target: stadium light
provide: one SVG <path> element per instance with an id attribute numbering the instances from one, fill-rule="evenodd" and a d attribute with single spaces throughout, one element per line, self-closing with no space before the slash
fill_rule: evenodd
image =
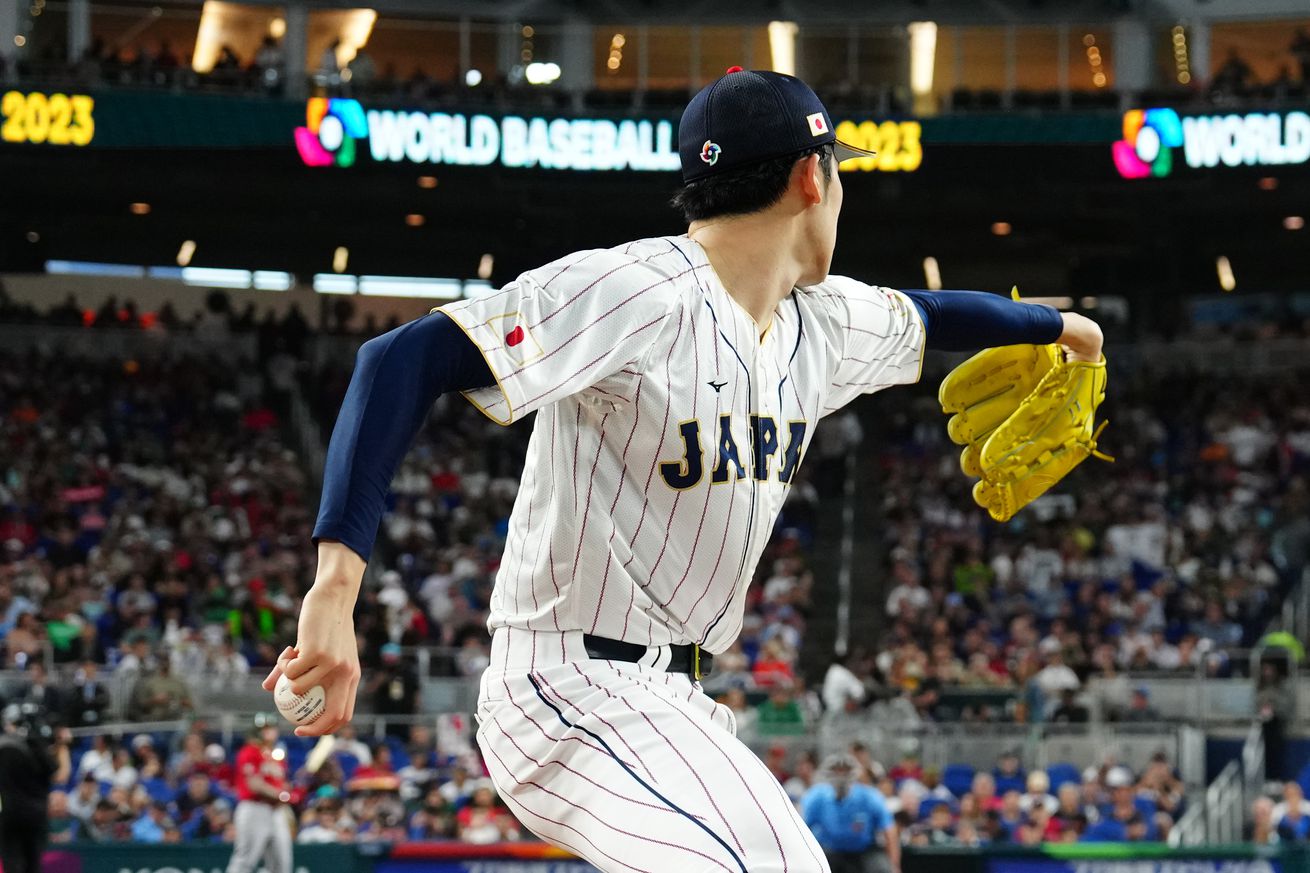
<path id="1" fill-rule="evenodd" d="M 477 275 L 479 279 L 486 280 L 491 277 L 494 267 L 494 256 L 490 253 L 486 253 L 481 256 L 477 270 Z"/>
<path id="2" fill-rule="evenodd" d="M 193 240 L 185 240 L 180 247 L 176 257 L 176 262 L 179 267 L 185 267 L 189 266 L 196 250 L 196 242 Z"/>
<path id="3" fill-rule="evenodd" d="M 1235 276 L 1229 258 L 1221 255 L 1217 258 L 1216 265 L 1218 279 L 1221 289 L 1226 292 L 1232 292 L 1236 288 Z"/>
<path id="4" fill-rule="evenodd" d="M 322 294 L 344 294 L 353 295 L 358 291 L 358 282 L 357 277 L 350 275 L 326 274 L 314 274 L 312 282 L 313 291 Z"/>
<path id="5" fill-rule="evenodd" d="M 908 29 L 910 40 L 910 82 L 912 94 L 918 98 L 932 93 L 938 27 L 933 21 L 910 22 Z"/>
<path id="6" fill-rule="evenodd" d="M 431 278 L 366 275 L 359 277 L 359 290 L 362 295 L 445 299 L 450 300 L 460 299 L 463 285 L 459 280 L 451 278 Z"/>
<path id="7" fill-rule="evenodd" d="M 334 273 L 344 273 L 348 266 L 349 252 L 348 248 L 344 246 L 339 246 L 334 250 L 332 265 Z"/>
<path id="8" fill-rule="evenodd" d="M 923 265 L 927 290 L 938 291 L 942 289 L 942 281 L 938 262 L 935 257 L 929 256 L 924 258 Z"/>
<path id="9" fill-rule="evenodd" d="M 1304 229 L 1305 221 L 1304 217 L 1297 215 L 1292 215 L 1286 217 L 1283 221 L 1283 226 L 1286 230 L 1293 231 Z"/>
<path id="10" fill-rule="evenodd" d="M 465 74 L 465 84 L 469 87 L 476 87 L 482 83 L 483 75 L 479 69 L 470 69 Z"/>
<path id="11" fill-rule="evenodd" d="M 795 47 L 798 30 L 798 26 L 795 22 L 779 21 L 771 21 L 767 27 L 771 57 L 771 67 L 773 71 L 789 75 L 795 75 Z"/>
<path id="12" fill-rule="evenodd" d="M 554 62 L 535 62 L 527 64 L 524 74 L 526 81 L 532 85 L 543 85 L 557 81 L 561 74 L 561 68 Z"/>

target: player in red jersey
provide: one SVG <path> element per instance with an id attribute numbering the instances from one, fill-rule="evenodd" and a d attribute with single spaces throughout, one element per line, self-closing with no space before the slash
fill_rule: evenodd
<path id="1" fill-rule="evenodd" d="M 261 714 L 256 716 L 250 741 L 237 754 L 235 785 L 239 801 L 234 816 L 236 835 L 233 854 L 225 873 L 253 873 L 262 861 L 268 873 L 292 873 L 292 846 L 291 823 L 284 806 L 290 799 L 284 756 L 275 748 L 280 734 L 275 717 Z"/>

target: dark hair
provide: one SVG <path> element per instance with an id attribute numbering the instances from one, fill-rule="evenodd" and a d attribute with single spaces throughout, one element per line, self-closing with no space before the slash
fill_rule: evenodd
<path id="1" fill-rule="evenodd" d="M 672 198 L 671 205 L 682 212 L 688 223 L 722 216 L 748 214 L 768 208 L 781 200 L 787 188 L 791 173 L 796 163 L 813 154 L 820 155 L 820 166 L 826 185 L 831 179 L 834 151 L 831 143 L 796 154 L 768 160 L 729 172 L 686 183 Z"/>

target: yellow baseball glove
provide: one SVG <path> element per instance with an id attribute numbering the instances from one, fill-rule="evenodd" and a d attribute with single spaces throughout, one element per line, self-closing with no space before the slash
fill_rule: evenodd
<path id="1" fill-rule="evenodd" d="M 980 479 L 973 488 L 974 501 L 998 521 L 1005 521 L 1046 491 L 1091 454 L 1108 461 L 1113 459 L 1097 450 L 1097 438 L 1103 428 L 1094 426 L 1095 411 L 1106 395 L 1106 370 L 1104 357 L 1098 362 L 1067 361 L 1062 347 L 1052 344 L 1044 346 L 1018 345 L 986 349 L 962 363 L 944 378 L 938 394 L 943 411 L 951 415 L 947 429 L 951 441 L 964 446 L 960 464 L 966 474 Z"/>

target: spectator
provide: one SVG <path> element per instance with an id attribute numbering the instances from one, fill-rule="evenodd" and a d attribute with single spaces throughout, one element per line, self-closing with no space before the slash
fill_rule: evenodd
<path id="1" fill-rule="evenodd" d="M 1002 794 L 1012 791 L 1021 792 L 1026 788 L 1026 774 L 1022 767 L 1018 752 L 1011 750 L 1007 750 L 998 757 L 997 762 L 992 774 L 995 780 L 994 787 L 995 791 Z"/>
<path id="2" fill-rule="evenodd" d="M 997 784 L 995 778 L 992 774 L 980 771 L 975 773 L 971 785 L 971 792 L 968 796 L 976 807 L 979 815 L 979 822 L 986 813 L 999 811 L 1001 807 L 1001 798 L 996 794 Z"/>
<path id="3" fill-rule="evenodd" d="M 160 843 L 164 841 L 165 831 L 174 828 L 173 823 L 168 819 L 166 803 L 155 802 L 148 805 L 143 815 L 134 822 L 131 827 L 131 836 L 134 841 L 144 843 Z"/>
<path id="4" fill-rule="evenodd" d="M 456 816 L 458 836 L 461 841 L 477 845 L 519 840 L 520 835 L 517 823 L 507 810 L 498 804 L 494 790 L 489 780 L 480 780 L 473 792 L 470 802 Z"/>
<path id="5" fill-rule="evenodd" d="M 821 695 L 827 712 L 832 713 L 857 711 L 862 707 L 867 693 L 864 685 L 849 667 L 851 655 L 842 656 L 834 655 L 825 674 Z"/>
<path id="6" fill-rule="evenodd" d="M 840 755 L 829 758 L 822 769 L 825 778 L 806 793 L 801 802 L 801 815 L 827 856 L 832 873 L 871 873 L 877 866 L 876 857 L 882 852 L 892 873 L 900 873 L 900 840 L 896 824 L 881 793 L 869 786 L 853 781 L 859 765 L 851 756 Z"/>
<path id="7" fill-rule="evenodd" d="M 90 818 L 101 798 L 101 794 L 99 784 L 92 773 L 88 772 L 77 779 L 77 785 L 72 794 L 67 796 L 67 805 L 69 813 L 80 821 L 84 822 Z"/>
<path id="8" fill-rule="evenodd" d="M 339 54 L 342 43 L 340 37 L 335 37 L 322 53 L 318 71 L 318 77 L 322 84 L 333 89 L 341 83 L 341 70 L 339 60 Z"/>
<path id="9" fill-rule="evenodd" d="M 1020 799 L 1020 806 L 1023 811 L 1029 813 L 1036 808 L 1041 808 L 1053 816 L 1060 808 L 1060 803 L 1057 798 L 1049 793 L 1050 782 L 1046 772 L 1036 770 L 1029 773 L 1027 778 L 1026 791 Z"/>
<path id="10" fill-rule="evenodd" d="M 70 726 L 77 727 L 97 726 L 103 723 L 106 712 L 110 705 L 110 694 L 105 684 L 99 677 L 99 668 L 95 661 L 87 659 L 81 664 L 74 674 L 73 686 L 70 690 L 66 707 L 67 716 Z"/>
<path id="11" fill-rule="evenodd" d="M 1249 65 L 1239 54 L 1237 48 L 1233 47 L 1229 51 L 1227 58 L 1213 76 L 1212 83 L 1214 90 L 1221 94 L 1232 96 L 1238 96 L 1246 93 L 1252 77 L 1252 71 Z"/>
<path id="12" fill-rule="evenodd" d="M 932 804 L 927 820 L 913 825 L 910 830 L 910 844 L 920 846 L 949 846 L 957 844 L 956 835 L 950 805 L 942 800 Z"/>
<path id="13" fill-rule="evenodd" d="M 128 717 L 135 721 L 165 721 L 179 719 L 193 710 L 194 706 L 190 692 L 185 683 L 171 674 L 169 659 L 160 657 L 155 671 L 138 680 L 132 694 L 128 709 Z"/>
<path id="14" fill-rule="evenodd" d="M 389 643 L 381 647 L 381 664 L 369 681 L 365 690 L 373 696 L 374 710 L 380 715 L 413 715 L 417 713 L 420 687 L 417 673 L 413 665 L 401 656 L 401 646 Z M 397 721 L 388 723 L 387 733 L 403 740 L 408 734 L 408 725 Z"/>
<path id="15" fill-rule="evenodd" d="M 447 840 L 451 838 L 454 821 L 449 807 L 438 786 L 432 785 L 424 794 L 422 806 L 411 815 L 408 826 L 408 839 L 418 841 Z"/>
<path id="16" fill-rule="evenodd" d="M 1083 804 L 1079 786 L 1073 783 L 1065 783 L 1058 788 L 1057 793 L 1058 806 L 1053 815 L 1053 820 L 1056 824 L 1061 835 L 1072 833 L 1077 837 L 1086 829 L 1089 819 L 1086 809 Z"/>
<path id="17" fill-rule="evenodd" d="M 893 618 L 899 618 L 909 610 L 911 615 L 927 608 L 931 602 L 931 595 L 922 585 L 918 572 L 906 561 L 897 561 L 893 568 L 893 579 L 898 583 L 892 589 L 886 602 L 886 613 Z"/>
<path id="18" fill-rule="evenodd" d="M 266 35 L 263 40 L 254 60 L 253 70 L 258 77 L 264 90 L 271 95 L 275 96 L 281 93 L 285 71 L 285 61 L 282 48 L 277 39 L 270 35 Z"/>
<path id="19" fill-rule="evenodd" d="M 1133 690 L 1129 706 L 1121 716 L 1121 720 L 1126 722 L 1155 723 L 1162 721 L 1160 714 L 1150 703 L 1150 690 L 1145 686 L 1139 686 Z"/>
<path id="20" fill-rule="evenodd" d="M 1043 706 L 1054 710 L 1055 702 L 1065 690 L 1078 691 L 1082 685 L 1072 669 L 1065 664 L 1062 652 L 1059 647 L 1052 647 L 1045 653 L 1045 666 L 1032 677 L 1033 684 L 1040 693 Z"/>
<path id="21" fill-rule="evenodd" d="M 341 805 L 336 799 L 324 799 L 315 804 L 303 823 L 296 837 L 296 843 L 307 844 L 338 843 L 343 841 L 343 833 L 349 834 L 349 825 L 343 818 Z"/>
<path id="22" fill-rule="evenodd" d="M 1273 811 L 1274 803 L 1270 798 L 1261 796 L 1255 799 L 1252 804 L 1250 821 L 1244 826 L 1244 841 L 1258 845 L 1274 845 L 1280 841 L 1280 835 L 1278 829 L 1273 820 Z"/>
<path id="23" fill-rule="evenodd" d="M 206 668 L 212 688 L 216 690 L 227 688 L 236 689 L 241 688 L 250 671 L 249 659 L 237 649 L 230 637 L 225 636 L 219 645 L 217 652 L 213 653 Z"/>
<path id="24" fill-rule="evenodd" d="M 1300 81 L 1303 88 L 1310 85 L 1310 31 L 1302 27 L 1297 29 L 1289 49 L 1300 70 Z"/>
<path id="25" fill-rule="evenodd" d="M 789 735 L 800 735 L 805 733 L 806 729 L 804 714 L 795 695 L 793 686 L 790 682 L 778 681 L 772 688 L 768 698 L 756 707 L 757 717 L 756 721 L 760 734 L 766 736 Z"/>
<path id="26" fill-rule="evenodd" d="M 1306 800 L 1301 786 L 1296 781 L 1286 781 L 1283 787 L 1283 800 L 1275 805 L 1271 812 L 1273 822 L 1281 839 L 1288 842 L 1302 842 L 1310 840 L 1310 801 Z"/>
<path id="27" fill-rule="evenodd" d="M 184 789 L 179 793 L 174 802 L 178 816 L 182 822 L 189 823 L 217 798 L 210 778 L 204 772 L 193 772 L 187 777 Z"/>
<path id="28" fill-rule="evenodd" d="M 457 764 L 454 768 L 450 779 L 440 787 L 440 792 L 447 805 L 453 809 L 459 810 L 469 802 L 478 783 L 471 776 L 468 767 L 462 764 Z"/>
<path id="29" fill-rule="evenodd" d="M 1078 702 L 1076 696 L 1077 692 L 1071 688 L 1065 688 L 1060 691 L 1060 702 L 1052 712 L 1049 720 L 1054 723 L 1077 724 L 1090 722 L 1090 714 L 1087 708 Z"/>
<path id="30" fill-rule="evenodd" d="M 111 842 L 120 840 L 130 832 L 123 826 L 122 816 L 118 806 L 108 799 L 102 799 L 97 805 L 89 820 L 83 822 L 83 826 L 79 831 L 80 837 L 92 842 Z"/>
<path id="31" fill-rule="evenodd" d="M 1260 676 L 1257 684 L 1255 705 L 1257 718 L 1260 722 L 1265 751 L 1265 767 L 1267 776 L 1271 779 L 1278 780 L 1286 777 L 1286 728 L 1295 718 L 1295 701 L 1292 691 L 1287 687 L 1279 663 L 1265 659 L 1260 665 Z"/>

